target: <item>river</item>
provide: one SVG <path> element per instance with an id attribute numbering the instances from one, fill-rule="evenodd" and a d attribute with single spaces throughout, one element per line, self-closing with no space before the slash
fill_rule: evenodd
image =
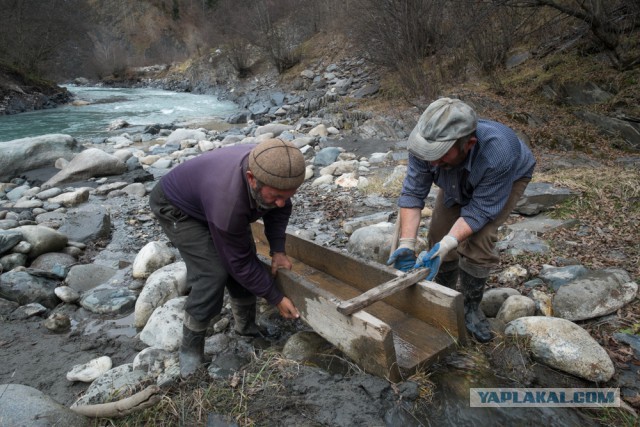
<path id="1" fill-rule="evenodd" d="M 238 109 L 237 105 L 229 101 L 223 101 L 212 95 L 199 95 L 182 92 L 175 92 L 153 89 L 90 87 L 69 85 L 65 86 L 74 96 L 74 100 L 88 104 L 80 105 L 70 104 L 51 109 L 41 110 L 11 115 L 0 116 L 0 142 L 22 138 L 54 133 L 67 134 L 80 139 L 86 139 L 106 135 L 108 126 L 116 120 L 124 120 L 133 126 L 143 126 L 153 124 L 184 124 L 218 120 L 223 121 L 228 115 Z"/>

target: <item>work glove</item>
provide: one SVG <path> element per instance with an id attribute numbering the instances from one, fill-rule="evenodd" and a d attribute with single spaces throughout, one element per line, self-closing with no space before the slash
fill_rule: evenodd
<path id="1" fill-rule="evenodd" d="M 424 251 L 419 254 L 413 267 L 414 268 L 429 268 L 430 270 L 429 274 L 426 279 L 430 281 L 436 276 L 443 258 L 452 250 L 458 246 L 458 242 L 456 238 L 450 235 L 447 235 L 429 251 Z"/>
<path id="2" fill-rule="evenodd" d="M 399 246 L 390 256 L 386 264 L 389 265 L 393 264 L 394 268 L 406 272 L 412 269 L 416 261 L 415 250 L 415 245 L 416 239 L 412 238 L 401 238 L 399 242 Z"/>

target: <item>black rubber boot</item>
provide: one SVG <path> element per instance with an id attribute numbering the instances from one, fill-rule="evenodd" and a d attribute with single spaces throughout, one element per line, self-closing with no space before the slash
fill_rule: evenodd
<path id="1" fill-rule="evenodd" d="M 484 287 L 486 283 L 487 278 L 478 278 L 471 275 L 463 270 L 460 270 L 461 286 L 464 299 L 464 304 L 465 324 L 467 329 L 473 336 L 477 340 L 483 344 L 491 340 L 493 336 L 489 323 L 480 307 L 480 303 L 482 299 Z"/>
<path id="2" fill-rule="evenodd" d="M 235 331 L 238 335 L 253 337 L 264 337 L 265 333 L 263 329 L 259 328 L 255 321 L 256 317 L 256 301 L 255 297 L 249 297 L 247 298 L 230 298 L 231 308 L 235 322 Z"/>
<path id="3" fill-rule="evenodd" d="M 193 331 L 183 324 L 183 334 L 181 346 L 179 354 L 180 370 L 180 374 L 183 379 L 192 375 L 204 362 L 204 349 L 206 329 L 201 331 Z"/>
<path id="4" fill-rule="evenodd" d="M 458 261 L 450 261 L 442 263 L 441 267 L 438 272 L 434 279 L 435 282 L 439 284 L 455 290 L 457 288 L 457 284 L 459 275 Z"/>

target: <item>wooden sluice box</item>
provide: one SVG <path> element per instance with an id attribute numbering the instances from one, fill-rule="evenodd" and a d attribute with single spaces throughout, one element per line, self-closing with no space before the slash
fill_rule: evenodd
<path id="1" fill-rule="evenodd" d="M 291 271 L 280 269 L 276 278 L 276 283 L 286 296 L 291 299 L 299 311 L 302 319 L 320 335 L 339 349 L 367 372 L 396 382 L 417 369 L 432 364 L 439 358 L 455 350 L 458 345 L 466 343 L 467 338 L 464 320 L 462 295 L 458 292 L 429 281 L 422 281 L 393 293 L 389 296 L 349 315 L 340 312 L 337 307 L 346 301 L 403 276 L 402 272 L 380 264 L 360 259 L 345 253 L 316 244 L 287 233 L 286 252 L 294 265 Z M 258 253 L 264 263 L 270 267 L 269 247 L 260 222 L 255 222 L 252 227 Z"/>

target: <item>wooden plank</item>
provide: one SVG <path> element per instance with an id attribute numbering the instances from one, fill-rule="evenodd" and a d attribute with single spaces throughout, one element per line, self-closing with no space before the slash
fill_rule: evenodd
<path id="1" fill-rule="evenodd" d="M 376 302 L 367 308 L 366 312 L 381 320 L 391 327 L 394 334 L 394 345 L 397 362 L 402 371 L 412 372 L 419 367 L 427 366 L 436 361 L 442 356 L 450 353 L 456 349 L 456 339 L 439 328 L 412 317 L 388 304 L 386 300 Z M 339 299 L 348 299 L 356 297 L 360 293 L 357 289 L 319 271 L 307 271 L 305 277 Z M 300 268 L 301 263 L 297 259 L 294 263 L 294 269 Z"/>
<path id="2" fill-rule="evenodd" d="M 386 299 L 386 303 L 409 315 L 441 329 L 458 340 L 461 345 L 467 342 L 467 333 L 464 323 L 463 298 L 460 293 L 430 281 L 424 281 L 394 294 Z M 286 250 L 289 256 L 300 260 L 314 268 L 323 271 L 345 283 L 350 285 L 363 292 L 392 279 L 403 273 L 389 267 L 370 261 L 357 258 L 349 254 L 337 251 L 333 249 L 321 246 L 287 233 Z M 252 224 L 255 240 L 269 248 L 264 235 L 264 227 L 262 223 L 257 222 Z"/>
<path id="3" fill-rule="evenodd" d="M 375 287 L 357 296 L 339 304 L 337 309 L 343 314 L 348 315 L 360 310 L 397 292 L 415 284 L 420 281 L 426 278 L 429 272 L 429 269 L 420 269 L 408 272 L 403 275 Z"/>
<path id="4" fill-rule="evenodd" d="M 276 283 L 279 287 L 293 302 L 300 313 L 302 319 L 319 334 L 334 345 L 366 371 L 372 374 L 386 378 L 394 382 L 399 381 L 401 377 L 396 358 L 394 343 L 394 335 L 389 325 L 365 312 L 356 313 L 350 316 L 343 315 L 337 311 L 337 306 L 341 301 L 330 293 L 308 280 L 307 276 L 321 273 L 317 271 L 310 271 L 308 266 L 296 261 L 297 270 L 302 270 L 302 275 L 297 271 L 279 270 L 276 279 Z M 270 258 L 259 256 L 266 267 L 270 269 Z"/>

